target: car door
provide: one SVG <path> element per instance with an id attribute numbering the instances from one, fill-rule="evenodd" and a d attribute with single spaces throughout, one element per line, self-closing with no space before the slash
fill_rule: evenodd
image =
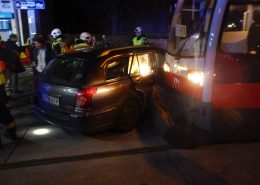
<path id="1" fill-rule="evenodd" d="M 106 62 L 101 66 L 104 66 L 103 71 L 104 69 L 104 80 L 102 84 L 96 86 L 97 88 L 97 92 L 93 98 L 93 99 L 94 105 L 93 103 L 94 109 L 99 112 L 95 112 L 98 114 L 101 112 L 106 113 L 106 112 L 118 110 L 118 109 L 127 99 L 131 97 L 132 94 L 134 89 L 132 83 L 128 74 L 130 55 L 126 54 L 127 55 L 122 55 L 114 56 L 104 61 Z"/>
<path id="2" fill-rule="evenodd" d="M 146 99 L 148 98 L 155 80 L 154 79 L 154 73 L 153 75 L 154 69 L 154 56 L 152 51 L 148 51 L 144 52 L 136 52 L 133 57 L 131 61 L 130 70 L 129 72 L 135 88 L 137 92 L 138 91 L 141 92 L 144 96 L 144 100 L 148 100 Z"/>

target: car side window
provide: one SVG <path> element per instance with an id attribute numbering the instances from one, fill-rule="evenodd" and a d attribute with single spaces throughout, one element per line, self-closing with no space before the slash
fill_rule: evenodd
<path id="1" fill-rule="evenodd" d="M 130 61 L 132 62 L 132 65 L 129 65 L 128 72 L 133 75 L 136 74 L 140 74 L 145 76 L 151 73 L 152 71 L 152 53 L 138 53 L 133 56 L 130 57 Z"/>
<path id="2" fill-rule="evenodd" d="M 108 80 L 123 77 L 128 75 L 128 69 L 129 61 L 129 57 L 125 56 L 126 57 L 121 57 L 112 61 L 107 65 L 106 76 L 106 80 Z"/>

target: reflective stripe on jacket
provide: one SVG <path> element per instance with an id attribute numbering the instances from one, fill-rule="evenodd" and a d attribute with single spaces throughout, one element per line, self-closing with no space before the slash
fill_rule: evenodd
<path id="1" fill-rule="evenodd" d="M 85 42 L 77 44 L 74 45 L 74 49 L 76 49 L 92 46 L 90 45 Z"/>

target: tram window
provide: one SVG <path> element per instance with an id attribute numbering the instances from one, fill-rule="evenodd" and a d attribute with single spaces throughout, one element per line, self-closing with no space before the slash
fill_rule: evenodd
<path id="1" fill-rule="evenodd" d="M 215 66 L 215 83 L 260 83 L 260 63 L 259 59 L 260 51 L 260 27 L 256 30 L 253 31 L 252 28 L 259 20 L 260 23 L 260 4 L 233 4 L 228 6 L 228 8 L 224 17 L 221 34 L 219 34 L 223 36 L 220 40 Z"/>
<path id="2" fill-rule="evenodd" d="M 200 56 L 204 55 L 204 52 L 206 47 L 206 43 L 207 35 L 211 13 L 212 6 L 214 1 L 213 0 L 195 1 L 191 1 L 187 0 L 189 1 L 185 1 L 181 10 L 176 10 L 176 15 L 180 16 L 174 18 L 172 23 L 168 40 L 167 51 L 174 55 L 179 55 L 183 57 L 189 57 Z M 175 23 L 174 20 L 178 20 Z"/>
<path id="3" fill-rule="evenodd" d="M 223 27 L 223 31 L 222 35 L 221 46 L 222 50 L 228 53 L 246 53 L 251 51 L 248 51 L 248 47 L 249 31 L 251 26 L 255 20 L 253 19 L 253 15 L 254 11 L 260 9 L 260 6 L 248 4 L 244 4 L 242 5 L 230 5 L 226 14 Z M 257 39 L 257 35 L 260 35 L 256 33 L 256 37 L 253 39 Z"/>
<path id="4" fill-rule="evenodd" d="M 225 32 L 242 31 L 243 31 L 243 18 L 244 14 L 247 10 L 247 6 L 243 5 L 230 5 L 229 8 L 227 15 L 225 19 L 225 23 L 224 30 Z"/>

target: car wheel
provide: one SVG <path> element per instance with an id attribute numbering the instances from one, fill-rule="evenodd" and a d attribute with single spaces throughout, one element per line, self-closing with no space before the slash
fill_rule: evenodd
<path id="1" fill-rule="evenodd" d="M 135 100 L 128 100 L 128 101 L 124 103 L 123 107 L 121 108 L 119 113 L 117 122 L 116 126 L 116 130 L 122 133 L 127 132 L 133 129 L 138 121 L 140 113 L 140 108 L 138 104 Z"/>

